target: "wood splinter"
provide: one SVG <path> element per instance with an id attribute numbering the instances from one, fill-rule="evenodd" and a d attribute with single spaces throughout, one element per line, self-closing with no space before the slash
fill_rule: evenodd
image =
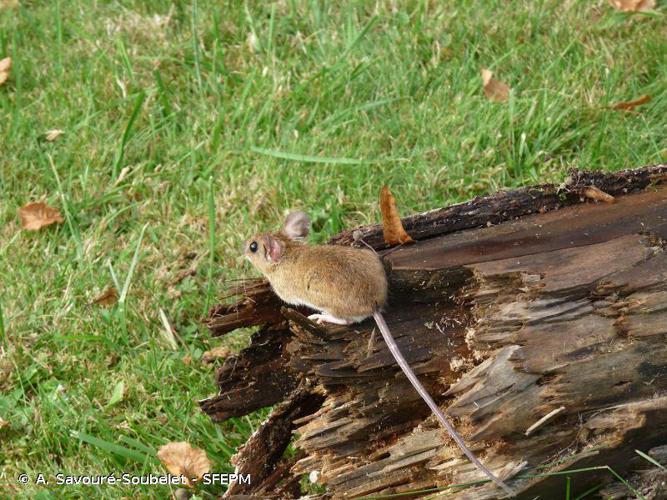
<path id="1" fill-rule="evenodd" d="M 529 436 L 537 429 L 546 423 L 551 420 L 566 408 L 562 406 L 556 409 L 555 409 L 544 416 L 537 421 L 528 428 L 525 432 L 525 436 Z"/>

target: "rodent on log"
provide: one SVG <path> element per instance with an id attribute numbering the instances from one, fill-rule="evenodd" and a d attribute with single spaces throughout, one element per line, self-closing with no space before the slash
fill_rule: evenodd
<path id="1" fill-rule="evenodd" d="M 383 264 L 377 254 L 373 250 L 331 245 L 306 245 L 305 240 L 310 230 L 310 219 L 306 213 L 298 211 L 289 213 L 281 230 L 277 232 L 259 234 L 247 241 L 244 247 L 244 254 L 256 268 L 265 275 L 277 295 L 288 304 L 306 306 L 320 312 L 309 315 L 309 319 L 322 323 L 326 322 L 344 325 L 356 323 L 373 316 L 390 351 L 410 382 L 463 452 L 482 472 L 512 497 L 515 493 L 487 468 L 479 460 L 469 449 L 417 378 L 400 351 L 381 313 L 386 304 L 388 293 L 388 283 Z"/>

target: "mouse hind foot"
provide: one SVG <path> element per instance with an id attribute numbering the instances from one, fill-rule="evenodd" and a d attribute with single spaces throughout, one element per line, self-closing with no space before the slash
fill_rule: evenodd
<path id="1" fill-rule="evenodd" d="M 353 321 L 345 319 L 339 318 L 330 314 L 326 313 L 319 313 L 317 314 L 313 314 L 308 316 L 309 319 L 316 322 L 318 324 L 329 323 L 341 325 L 348 325 L 353 323 Z"/>

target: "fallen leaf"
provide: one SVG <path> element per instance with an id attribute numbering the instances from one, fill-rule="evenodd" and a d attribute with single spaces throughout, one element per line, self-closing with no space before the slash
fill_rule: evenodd
<path id="1" fill-rule="evenodd" d="M 656 0 L 609 0 L 609 3 L 615 8 L 622 11 L 627 12 L 642 12 L 655 9 L 656 4 Z"/>
<path id="2" fill-rule="evenodd" d="M 1 417 L 0 418 L 0 430 L 2 430 L 4 428 L 9 426 L 9 422 Z"/>
<path id="3" fill-rule="evenodd" d="M 10 72 L 12 63 L 11 57 L 7 57 L 0 60 L 0 85 L 4 84 L 9 77 Z"/>
<path id="4" fill-rule="evenodd" d="M 30 231 L 35 231 L 55 223 L 62 223 L 63 219 L 60 213 L 57 209 L 50 207 L 42 202 L 36 202 L 32 203 L 29 203 L 19 209 L 19 216 L 23 229 Z"/>
<path id="5" fill-rule="evenodd" d="M 200 449 L 194 448 L 187 442 L 171 442 L 159 448 L 157 455 L 158 459 L 163 463 L 171 474 L 176 475 L 183 475 L 186 479 L 188 486 L 191 486 L 205 474 L 209 472 L 211 467 L 211 463 L 204 451 Z"/>
<path id="6" fill-rule="evenodd" d="M 652 98 L 650 95 L 645 95 L 641 97 L 631 101 L 623 102 L 616 103 L 611 106 L 612 109 L 621 110 L 631 110 L 640 105 L 650 102 Z"/>
<path id="7" fill-rule="evenodd" d="M 583 191 L 584 196 L 595 201 L 599 201 L 607 203 L 615 203 L 615 197 L 603 191 L 595 186 L 587 186 Z"/>
<path id="8" fill-rule="evenodd" d="M 395 199 L 386 185 L 382 187 L 380 195 L 380 207 L 382 215 L 383 234 L 385 242 L 390 245 L 415 242 L 406 232 L 401 222 L 396 205 Z"/>
<path id="9" fill-rule="evenodd" d="M 59 129 L 51 129 L 46 132 L 44 138 L 45 136 L 46 141 L 52 142 L 59 138 L 60 136 L 64 134 L 64 131 Z"/>
<path id="10" fill-rule="evenodd" d="M 11 9 L 17 7 L 19 3 L 18 0 L 0 0 L 0 10 L 7 9 Z"/>
<path id="11" fill-rule="evenodd" d="M 203 353 L 202 358 L 202 362 L 205 364 L 209 364 L 214 362 L 215 360 L 227 358 L 230 355 L 231 351 L 229 348 L 222 346 L 216 346 L 210 350 Z"/>
<path id="12" fill-rule="evenodd" d="M 192 267 L 193 268 L 183 269 L 177 272 L 170 282 L 170 285 L 177 285 L 186 278 L 192 276 L 196 276 L 197 272 L 196 268 Z"/>
<path id="13" fill-rule="evenodd" d="M 92 300 L 91 304 L 97 305 L 108 306 L 112 305 L 116 303 L 118 299 L 118 294 L 116 288 L 112 286 L 110 286 L 99 295 Z"/>
<path id="14" fill-rule="evenodd" d="M 510 87 L 503 82 L 493 78 L 493 73 L 487 69 L 482 69 L 481 72 L 484 93 L 487 98 L 488 99 L 495 102 L 506 102 L 509 98 Z"/>

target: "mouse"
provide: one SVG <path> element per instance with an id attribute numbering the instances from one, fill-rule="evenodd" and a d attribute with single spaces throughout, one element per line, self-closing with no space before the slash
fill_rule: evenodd
<path id="1" fill-rule="evenodd" d="M 387 303 L 389 287 L 386 272 L 380 256 L 372 249 L 335 245 L 312 245 L 305 242 L 312 226 L 308 214 L 302 211 L 293 211 L 288 214 L 281 229 L 276 232 L 266 232 L 253 236 L 244 244 L 244 254 L 251 264 L 266 277 L 277 296 L 289 305 L 304 306 L 319 312 L 308 315 L 309 319 L 319 324 L 329 323 L 341 325 L 350 325 L 373 317 L 392 355 L 411 384 L 462 451 L 478 469 L 508 494 L 514 497 L 514 491 L 488 469 L 471 451 L 423 386 L 405 359 L 393 337 L 382 313 Z"/>

